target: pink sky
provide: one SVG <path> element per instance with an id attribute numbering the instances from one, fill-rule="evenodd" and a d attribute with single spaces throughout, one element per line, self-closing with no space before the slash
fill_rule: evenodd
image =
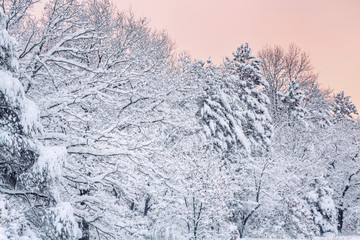
<path id="1" fill-rule="evenodd" d="M 346 95 L 351 95 L 354 102 L 360 109 L 360 0 L 209 0 L 112 0 L 116 7 L 120 10 L 131 8 L 136 17 L 146 17 L 151 20 L 151 26 L 157 29 L 166 29 L 170 36 L 176 43 L 177 51 L 187 51 L 195 58 L 207 60 L 210 56 L 217 63 L 222 62 L 223 57 L 231 54 L 240 43 L 248 42 L 255 53 L 267 44 L 273 45 L 277 44 L 286 48 L 290 43 L 294 43 L 310 54 L 316 72 L 320 73 L 319 80 L 324 87 L 329 87 L 337 91 L 344 90 Z"/>

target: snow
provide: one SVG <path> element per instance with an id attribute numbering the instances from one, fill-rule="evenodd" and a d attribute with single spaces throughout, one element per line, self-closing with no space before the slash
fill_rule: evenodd
<path id="1" fill-rule="evenodd" d="M 30 133 L 34 131 L 40 130 L 41 128 L 40 124 L 38 124 L 39 116 L 39 112 L 38 108 L 34 102 L 26 98 L 25 98 L 23 102 L 22 109 L 21 121 L 21 125 L 23 126 L 25 132 Z"/>
<path id="2" fill-rule="evenodd" d="M 0 212 L 0 240 L 9 238 L 9 230 L 20 229 L 17 212 L 26 220 L 40 215 L 42 224 L 31 231 L 25 228 L 20 240 L 38 239 L 34 233 L 43 232 L 54 239 L 79 239 L 78 223 L 83 221 L 83 234 L 87 235 L 86 222 L 90 223 L 90 238 L 137 239 L 149 239 L 154 230 L 158 239 L 231 239 L 238 239 L 239 235 L 258 237 L 300 237 L 315 235 L 321 232 L 336 234 L 334 209 L 344 202 L 356 217 L 345 219 L 351 227 L 358 218 L 357 202 L 350 202 L 358 192 L 352 188 L 359 180 L 339 173 L 338 163 L 332 163 L 335 174 L 326 170 L 333 158 L 344 164 L 351 161 L 350 147 L 343 151 L 337 142 L 329 140 L 321 142 L 315 138 L 330 130 L 316 129 L 312 133 L 292 123 L 292 117 L 304 117 L 305 112 L 297 108 L 302 95 L 290 86 L 286 111 L 280 106 L 268 106 L 279 112 L 279 119 L 285 121 L 284 125 L 272 123 L 266 103 L 270 101 L 263 91 L 267 84 L 260 74 L 260 62 L 249 56 L 250 50 L 247 44 L 238 48 L 233 60 L 228 59 L 223 65 L 206 68 L 200 60 L 196 66 L 174 66 L 175 72 L 170 72 L 177 60 L 167 62 L 163 55 L 169 55 L 166 36 L 158 35 L 146 27 L 146 23 L 119 14 L 116 19 L 107 19 L 117 24 L 114 28 L 93 30 L 86 27 L 102 25 L 85 19 L 90 13 L 83 11 L 81 4 L 74 9 L 70 0 L 57 9 L 57 1 L 51 1 L 46 9 L 47 16 L 59 16 L 55 18 L 45 18 L 37 27 L 43 34 L 35 35 L 25 48 L 30 52 L 20 60 L 20 76 L 28 76 L 31 84 L 28 94 L 38 103 L 44 114 L 42 120 L 48 134 L 42 137 L 44 144 L 66 146 L 46 147 L 39 144 L 37 139 L 24 136 L 35 143 L 31 164 L 17 179 L 16 188 L 4 189 L 0 193 L 18 197 L 17 205 L 12 204 L 8 216 Z M 24 129 L 25 135 L 32 135 L 39 127 L 39 112 L 35 104 L 26 97 L 20 82 L 10 74 L 16 63 L 15 58 L 7 58 L 6 66 L 0 72 L 0 94 L 4 93 L 5 106 L 16 112 L 16 128 Z M 335 201 L 331 191 L 322 193 L 313 189 L 314 176 L 329 173 L 329 177 L 340 178 L 331 182 L 331 187 L 335 188 L 347 179 L 346 187 L 351 189 L 346 194 L 340 187 L 333 192 L 343 192 L 343 199 Z M 0 35 L 0 45 L 10 49 L 3 57 L 11 55 L 11 43 L 5 30 Z M 0 131 L 0 144 L 11 145 L 12 137 L 9 133 Z M 330 237 L 314 238 L 320 240 L 360 240 L 358 236 Z M 45 197 L 56 200 L 50 205 L 44 204 L 38 213 L 32 206 L 46 202 Z M 346 134 L 334 139 L 345 143 L 352 135 Z M 355 156 L 353 163 L 343 169 L 350 170 L 359 161 Z M 27 207 L 35 210 L 34 214 L 24 215 Z M 359 145 L 355 136 L 352 144 L 356 149 Z M 356 229 L 348 234 L 357 234 L 359 227 L 357 222 Z M 278 132 L 271 138 L 273 125 Z M 106 7 L 100 2 L 92 7 Z M 207 139 L 200 130 L 203 124 Z M 104 41 L 95 38 L 102 34 Z M 20 34 L 28 30 L 18 28 Z M 64 167 L 68 153 L 68 166 Z M 336 114 L 341 114 L 341 110 L 335 109 Z M 309 146 L 314 149 L 310 156 Z M 85 14 L 77 18 L 77 13 Z"/>
<path id="3" fill-rule="evenodd" d="M 5 93 L 5 94 L 8 99 L 9 104 L 13 105 L 13 106 L 18 104 L 17 102 L 19 96 L 22 100 L 24 98 L 24 94 L 21 83 L 16 79 L 11 76 L 9 72 L 2 70 L 0 72 L 1 85 L 0 83 L 0 91 Z"/>
<path id="4" fill-rule="evenodd" d="M 242 128 L 241 128 L 237 125 L 234 126 L 234 131 L 238 140 L 239 140 L 244 147 L 247 153 L 250 153 L 250 144 L 248 140 L 242 130 Z"/>
<path id="5" fill-rule="evenodd" d="M 24 216 L 15 208 L 9 208 L 10 204 L 4 197 L 0 196 L 0 240 L 16 239 L 17 240 L 40 240 L 33 231 L 23 224 Z M 21 227 L 21 236 L 18 235 Z"/>
<path id="6" fill-rule="evenodd" d="M 333 237 L 314 237 L 313 240 L 360 240 L 360 236 L 335 236 Z M 245 238 L 243 239 L 250 240 L 293 240 L 291 239 L 279 239 L 261 238 Z M 299 240 L 309 240 L 307 239 L 296 239 Z"/>
<path id="7" fill-rule="evenodd" d="M 37 131 L 41 131 L 41 126 L 39 122 L 39 112 L 38 108 L 34 102 L 26 98 L 23 88 L 20 82 L 16 78 L 12 77 L 10 73 L 6 71 L 0 70 L 0 77 L 1 81 L 0 86 L 0 91 L 4 93 L 7 99 L 6 99 L 8 103 L 11 107 L 20 109 L 20 122 L 26 135 Z"/>
<path id="8" fill-rule="evenodd" d="M 9 146 L 12 145 L 13 140 L 12 139 L 10 135 L 6 132 L 0 132 L 0 144 L 9 145 Z"/>
<path id="9" fill-rule="evenodd" d="M 68 202 L 61 202 L 56 205 L 56 207 L 50 209 L 53 214 L 54 214 L 55 218 L 53 223 L 55 228 L 58 233 L 61 233 L 65 231 L 68 231 L 68 236 L 74 237 L 71 239 L 78 239 L 82 235 L 74 216 L 73 209 L 70 203 Z"/>
<path id="10" fill-rule="evenodd" d="M 0 240 L 6 240 L 9 238 L 6 237 L 6 233 L 4 228 L 0 227 Z"/>
<path id="11" fill-rule="evenodd" d="M 60 178 L 62 175 L 62 168 L 64 167 L 67 153 L 66 148 L 62 146 L 56 146 L 52 147 L 40 147 L 40 155 L 38 160 L 33 167 L 37 167 L 40 171 L 45 171 L 49 174 L 52 179 L 56 178 Z"/>
<path id="12" fill-rule="evenodd" d="M 62 146 L 39 146 L 39 157 L 33 166 L 32 171 L 37 177 L 41 182 L 54 183 L 54 181 L 61 182 L 62 180 L 62 173 L 66 163 L 66 156 L 67 154 L 66 147 Z M 59 201 L 61 198 L 57 187 L 54 186 L 50 188 L 54 198 Z"/>
<path id="13" fill-rule="evenodd" d="M 10 67 L 12 69 L 17 69 L 18 67 L 18 62 L 15 56 L 13 55 L 15 54 L 14 48 L 15 42 L 13 38 L 9 36 L 8 32 L 4 29 L 1 29 L 0 32 L 0 45 L 2 48 L 3 49 L 9 50 L 11 51 L 7 52 L 8 54 L 12 54 L 13 56 L 10 56 L 10 60 L 8 55 L 6 57 L 6 51 L 0 51 L 0 58 L 6 60 L 4 61 L 9 61 L 11 62 L 7 62 L 9 68 Z M 4 15 L 2 9 L 0 15 Z M 0 25 L 3 25 L 3 23 L 0 23 Z"/>
<path id="14" fill-rule="evenodd" d="M 40 240 L 40 238 L 38 238 L 34 232 L 29 229 L 26 229 L 24 233 L 23 233 L 24 235 L 18 238 L 20 239 L 17 240 Z"/>

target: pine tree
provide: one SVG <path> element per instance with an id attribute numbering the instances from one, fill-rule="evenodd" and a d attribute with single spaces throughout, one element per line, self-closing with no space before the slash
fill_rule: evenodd
<path id="1" fill-rule="evenodd" d="M 5 230 L 6 237 L 10 239 L 18 239 L 22 236 L 36 240 L 40 237 L 48 239 L 54 235 L 59 239 L 73 239 L 78 235 L 77 226 L 70 206 L 62 204 L 60 199 L 56 192 L 55 179 L 59 180 L 60 170 L 58 157 L 58 148 L 45 148 L 34 136 L 41 131 L 41 125 L 39 121 L 39 112 L 37 106 L 30 100 L 26 98 L 22 85 L 13 75 L 17 68 L 17 63 L 14 40 L 10 37 L 5 28 L 5 15 L 0 8 L 0 163 L 0 212 L 10 207 L 11 211 L 8 221 L 1 223 Z M 66 210 L 58 208 L 67 206 Z M 15 211 L 15 218 L 11 217 Z"/>
<path id="2" fill-rule="evenodd" d="M 0 203 L 0 212 L 6 211 L 7 208 L 13 209 L 7 217 L 7 221 L 0 223 L 6 230 L 6 237 L 10 238 L 18 236 L 21 228 L 27 229 L 29 224 L 23 212 L 15 210 L 15 204 L 20 204 L 17 200 L 22 198 L 9 198 L 9 196 L 27 196 L 25 192 L 20 191 L 17 187 L 19 180 L 19 176 L 31 168 L 36 160 L 38 155 L 38 150 L 37 145 L 32 137 L 33 133 L 39 129 L 39 125 L 37 121 L 37 109 L 33 102 L 29 101 L 25 96 L 22 86 L 18 80 L 11 75 L 17 68 L 17 62 L 15 50 L 15 42 L 9 35 L 5 28 L 5 22 L 6 16 L 0 8 L 0 163 L 0 194 L 1 198 Z"/>
<path id="3" fill-rule="evenodd" d="M 0 11 L 0 29 L 1 27 L 0 34 L 0 69 L 2 70 L 9 71 L 13 72 L 17 70 L 18 66 L 17 58 L 16 53 L 16 49 L 15 41 L 11 38 L 6 30 L 6 16 L 2 9 Z"/>
<path id="4" fill-rule="evenodd" d="M 32 138 L 33 133 L 40 129 L 40 125 L 37 119 L 37 108 L 34 103 L 26 98 L 21 84 L 16 78 L 12 77 L 12 72 L 17 69 L 17 62 L 15 50 L 15 42 L 9 35 L 5 29 L 5 14 L 0 10 L 0 22 L 1 26 L 0 35 L 0 80 L 0 125 L 1 133 L 0 141 L 1 175 L 1 179 L 3 183 L 10 187 L 15 187 L 18 176 L 32 166 L 37 157 L 37 147 Z"/>
<path id="5" fill-rule="evenodd" d="M 205 95 L 201 104 L 201 108 L 200 113 L 204 126 L 205 133 L 214 140 L 215 147 L 221 151 L 228 152 L 240 151 L 247 155 L 259 156 L 269 149 L 272 130 L 271 118 L 268 112 L 267 105 L 269 101 L 263 91 L 267 84 L 260 74 L 260 60 L 253 57 L 250 54 L 251 49 L 246 45 L 241 45 L 233 55 L 233 59 L 226 58 L 224 69 L 217 69 L 210 65 L 202 70 L 211 74 L 203 75 L 206 83 Z"/>
<path id="6" fill-rule="evenodd" d="M 203 70 L 208 74 L 199 75 L 206 83 L 205 96 L 202 102 L 200 113 L 206 135 L 214 142 L 215 148 L 223 154 L 224 166 L 222 171 L 228 190 L 228 197 L 225 202 L 229 212 L 228 220 L 237 230 L 237 235 L 245 236 L 246 227 L 250 219 L 261 205 L 261 184 L 266 165 L 266 160 L 260 158 L 266 155 L 270 147 L 272 131 L 272 123 L 267 107 L 269 100 L 263 92 L 267 84 L 260 74 L 260 60 L 250 56 L 251 50 L 246 43 L 240 46 L 234 54 L 232 59 L 227 58 L 225 64 L 219 69 L 209 66 Z M 256 179 L 254 183 L 243 179 Z"/>
<path id="7" fill-rule="evenodd" d="M 332 196 L 334 191 L 328 187 L 326 181 L 319 179 L 315 179 L 315 183 L 312 185 L 314 190 L 307 193 L 306 200 L 310 207 L 314 222 L 318 229 L 318 231 L 321 236 L 326 235 L 324 236 L 335 235 L 337 232 L 337 225 L 336 218 L 337 214 L 334 201 Z"/>
<path id="8" fill-rule="evenodd" d="M 241 121 L 235 113 L 240 111 L 238 104 L 239 99 L 231 85 L 231 80 L 229 76 L 220 72 L 220 69 L 212 65 L 202 68 L 202 77 L 205 82 L 205 95 L 200 104 L 201 104 L 200 115 L 204 130 L 207 136 L 213 140 L 215 149 L 225 152 L 231 152 L 243 148 L 245 153 L 250 153 L 250 143 L 246 137 L 242 128 Z M 199 64 L 203 67 L 203 64 Z"/>
<path id="9" fill-rule="evenodd" d="M 283 110 L 286 114 L 286 118 L 289 125 L 293 125 L 295 121 L 303 121 L 305 116 L 307 112 L 305 108 L 302 107 L 303 92 L 299 90 L 299 85 L 294 78 L 289 83 L 289 85 L 287 91 L 283 94 L 282 94 L 281 98 L 283 105 Z"/>
<path id="10" fill-rule="evenodd" d="M 351 102 L 350 97 L 351 96 L 346 96 L 344 95 L 344 91 L 342 91 L 333 96 L 334 100 L 332 107 L 332 111 L 335 117 L 335 121 L 339 121 L 347 118 L 351 119 L 354 117 L 351 115 L 356 114 L 357 116 L 358 112 L 356 106 L 356 105 Z"/>
<path id="11" fill-rule="evenodd" d="M 238 109 L 234 111 L 237 119 L 241 120 L 241 126 L 244 133 L 251 145 L 251 151 L 252 155 L 257 156 L 261 155 L 269 149 L 271 141 L 272 131 L 272 121 L 267 106 L 270 103 L 268 98 L 264 93 L 264 89 L 269 85 L 262 76 L 260 70 L 260 60 L 251 55 L 251 49 L 247 43 L 238 47 L 236 52 L 233 52 L 233 59 L 226 58 L 225 65 L 226 70 L 232 77 L 234 81 L 233 86 L 237 94 Z"/>

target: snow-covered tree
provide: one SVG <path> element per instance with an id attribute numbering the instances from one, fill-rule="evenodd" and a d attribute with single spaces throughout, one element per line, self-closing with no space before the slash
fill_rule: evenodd
<path id="1" fill-rule="evenodd" d="M 262 76 L 260 70 L 260 59 L 251 56 L 251 49 L 246 43 L 237 48 L 236 52 L 233 53 L 233 59 L 227 58 L 224 64 L 225 64 L 226 72 L 232 76 L 234 90 L 237 94 L 238 98 L 238 106 L 239 110 L 234 113 L 238 115 L 237 118 L 241 120 L 242 131 L 250 143 L 251 145 L 251 151 L 253 155 L 260 155 L 268 150 L 270 145 L 272 133 L 272 121 L 267 108 L 269 101 L 268 97 L 264 93 L 264 89 L 269 85 Z"/>
<path id="2" fill-rule="evenodd" d="M 309 192 L 306 196 L 306 200 L 310 207 L 312 215 L 313 220 L 318 229 L 317 230 L 321 236 L 334 236 L 337 232 L 337 224 L 336 217 L 337 215 L 335 205 L 333 198 L 333 190 L 327 186 L 327 183 L 321 179 L 315 179 L 315 181 L 313 184 L 313 190 Z"/>
<path id="3" fill-rule="evenodd" d="M 221 151 L 235 151 L 240 148 L 245 150 L 244 153 L 249 155 L 250 151 L 250 142 L 246 137 L 242 128 L 241 121 L 238 115 L 241 110 L 239 105 L 239 97 L 233 88 L 232 90 L 231 79 L 229 77 L 221 73 L 218 67 L 211 65 L 203 68 L 204 62 L 198 62 L 194 64 L 199 67 L 197 72 L 205 83 L 205 93 L 200 105 L 200 114 L 205 134 L 213 140 L 215 148 Z"/>
<path id="4" fill-rule="evenodd" d="M 307 112 L 305 108 L 303 107 L 302 106 L 303 92 L 299 90 L 299 86 L 295 79 L 292 79 L 289 83 L 288 89 L 286 91 L 281 97 L 281 100 L 283 104 L 282 109 L 283 107 L 283 112 L 286 116 L 288 124 L 292 125 L 296 121 L 300 122 L 304 119 Z"/>
<path id="5" fill-rule="evenodd" d="M 6 237 L 10 239 L 17 239 L 22 236 L 25 239 L 47 239 L 64 231 L 71 233 L 71 238 L 76 239 L 79 235 L 77 229 L 77 224 L 73 220 L 71 226 L 66 225 L 67 219 L 63 222 L 55 223 L 60 216 L 59 212 L 55 212 L 52 219 L 45 223 L 43 221 L 43 212 L 47 213 L 52 210 L 48 209 L 57 202 L 61 203 L 61 199 L 58 195 L 56 181 L 60 179 L 59 175 L 61 173 L 58 161 L 55 161 L 58 155 L 53 148 L 45 148 L 34 136 L 42 130 L 39 120 L 39 112 L 36 104 L 26 97 L 22 86 L 18 79 L 12 76 L 17 67 L 17 62 L 14 42 L 5 29 L 5 22 L 6 16 L 0 8 L 0 54 L 1 58 L 0 67 L 0 128 L 1 132 L 0 137 L 0 145 L 1 173 L 0 177 L 1 211 L 10 211 L 9 222 L 4 223 Z M 68 214 L 73 218 L 71 205 L 63 214 Z M 41 225 L 36 225 L 37 219 L 43 222 Z M 16 217 L 19 221 L 15 221 L 12 217 Z"/>
<path id="6" fill-rule="evenodd" d="M 303 106 L 307 112 L 305 120 L 313 125 L 313 127 L 317 127 L 322 128 L 330 125 L 332 117 L 331 110 L 331 90 L 329 89 L 322 88 L 318 82 L 309 83 L 304 91 L 304 97 L 302 102 Z"/>
<path id="7" fill-rule="evenodd" d="M 337 228 L 339 233 L 350 234 L 358 234 L 360 228 L 359 213 L 359 204 L 360 197 L 359 192 L 360 186 L 359 182 L 360 178 L 360 170 L 359 166 L 360 158 L 360 154 L 359 123 L 351 121 L 341 121 L 330 126 L 323 134 L 322 140 L 323 156 L 324 157 L 327 169 L 326 179 L 329 185 L 334 191 L 333 197 L 337 213 Z"/>
<path id="8" fill-rule="evenodd" d="M 55 145 L 59 143 L 66 146 L 69 154 L 67 167 L 63 170 L 67 186 L 61 194 L 70 199 L 76 215 L 81 219 L 84 235 L 98 234 L 110 238 L 119 238 L 129 236 L 136 238 L 150 233 L 149 228 L 154 221 L 149 218 L 153 204 L 157 202 L 155 194 L 162 192 L 162 180 L 157 179 L 165 172 L 161 168 L 163 160 L 154 153 L 160 154 L 163 142 L 173 132 L 163 127 L 173 122 L 163 109 L 171 102 L 164 101 L 176 86 L 168 84 L 170 76 L 165 76 L 171 64 L 172 43 L 165 33 L 152 31 L 144 19 L 137 20 L 132 14 L 114 13 L 108 1 L 91 1 L 83 2 L 54 0 L 45 5 L 45 13 L 40 23 L 34 26 L 36 34 L 27 34 L 29 30 L 24 29 L 24 37 L 20 39 L 20 77 L 27 88 L 29 94 L 39 105 L 42 112 L 41 117 L 45 130 L 42 140 L 47 144 Z M 116 202 L 115 206 L 109 206 L 108 201 Z M 110 223 L 118 218 L 117 224 Z"/>
<path id="9" fill-rule="evenodd" d="M 317 81 L 318 77 L 318 74 L 314 73 L 312 64 L 309 55 L 299 48 L 298 46 L 291 44 L 286 52 L 281 46 L 267 46 L 260 50 L 258 55 L 262 59 L 261 64 L 261 71 L 263 76 L 267 81 L 269 85 L 265 90 L 266 95 L 269 97 L 270 101 L 269 110 L 275 125 L 281 124 L 286 116 L 283 115 L 281 97 L 289 88 L 292 79 L 296 79 L 298 91 L 303 92 L 303 96 L 302 105 L 309 114 L 305 117 L 307 121 L 316 125 L 325 126 L 330 122 L 329 100 L 331 91 L 327 89 L 322 89 Z"/>
<path id="10" fill-rule="evenodd" d="M 343 91 L 338 92 L 340 93 L 334 94 L 333 98 L 332 111 L 335 117 L 335 121 L 339 121 L 347 118 L 351 119 L 353 118 L 353 114 L 358 114 L 357 108 L 356 108 L 355 104 L 351 103 L 350 96 L 345 96 Z"/>
<path id="11" fill-rule="evenodd" d="M 40 130 L 40 126 L 38 119 L 38 111 L 36 105 L 31 101 L 26 98 L 20 82 L 12 76 L 12 72 L 17 69 L 17 62 L 15 48 L 15 42 L 9 35 L 5 28 L 5 16 L 2 10 L 0 10 L 0 23 L 1 27 L 0 38 L 0 53 L 1 59 L 0 66 L 1 82 L 0 86 L 1 120 L 1 156 L 2 162 L 1 167 L 2 183 L 14 187 L 17 183 L 17 179 L 19 175 L 29 169 L 35 163 L 37 156 L 37 146 L 33 138 L 33 134 Z"/>
<path id="12" fill-rule="evenodd" d="M 221 151 L 228 150 L 232 151 L 241 149 L 247 155 L 261 155 L 261 152 L 266 152 L 270 145 L 270 141 L 272 130 L 271 119 L 266 106 L 268 100 L 261 87 L 267 86 L 260 73 L 259 59 L 256 59 L 250 55 L 251 49 L 246 44 L 239 47 L 233 54 L 233 59 L 227 58 L 225 64 L 223 73 L 213 68 L 205 69 L 212 74 L 205 76 L 207 80 L 206 94 L 201 107 L 200 113 L 204 123 L 204 129 L 208 136 L 212 136 L 216 144 Z"/>
<path id="13" fill-rule="evenodd" d="M 272 133 L 272 123 L 267 108 L 268 99 L 262 89 L 267 86 L 260 73 L 260 61 L 249 54 L 251 50 L 247 44 L 240 46 L 234 54 L 232 59 L 227 58 L 225 65 L 219 68 L 210 64 L 204 68 L 204 62 L 198 62 L 199 66 L 198 71 L 200 79 L 205 82 L 205 93 L 200 102 L 200 118 L 205 134 L 214 144 L 215 149 L 222 154 L 222 167 L 220 172 L 228 192 L 223 194 L 228 196 L 224 202 L 227 207 L 226 220 L 229 227 L 235 229 L 235 234 L 241 237 L 245 236 L 245 230 L 249 220 L 261 205 L 262 183 L 266 166 L 266 155 L 270 147 L 270 140 Z"/>

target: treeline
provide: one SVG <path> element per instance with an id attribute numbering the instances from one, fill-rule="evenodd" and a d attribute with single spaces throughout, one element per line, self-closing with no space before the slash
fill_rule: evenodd
<path id="1" fill-rule="evenodd" d="M 357 114 L 356 107 L 343 92 L 336 94 L 320 87 L 309 56 L 294 44 L 286 50 L 277 46 L 264 48 L 254 57 L 248 44 L 241 45 L 221 64 L 194 60 L 186 54 L 176 55 L 172 42 L 165 32 L 151 30 L 146 19 L 138 19 L 130 12 L 116 12 L 108 0 L 77 1 L 73 0 L 51 0 L 45 4 L 43 17 L 37 19 L 29 13 L 38 0 L 6 0 L 1 4 L 0 68 L 0 235 L 13 239 L 234 239 L 246 237 L 263 237 L 294 238 L 343 234 L 360 234 L 360 122 L 353 117 Z"/>

